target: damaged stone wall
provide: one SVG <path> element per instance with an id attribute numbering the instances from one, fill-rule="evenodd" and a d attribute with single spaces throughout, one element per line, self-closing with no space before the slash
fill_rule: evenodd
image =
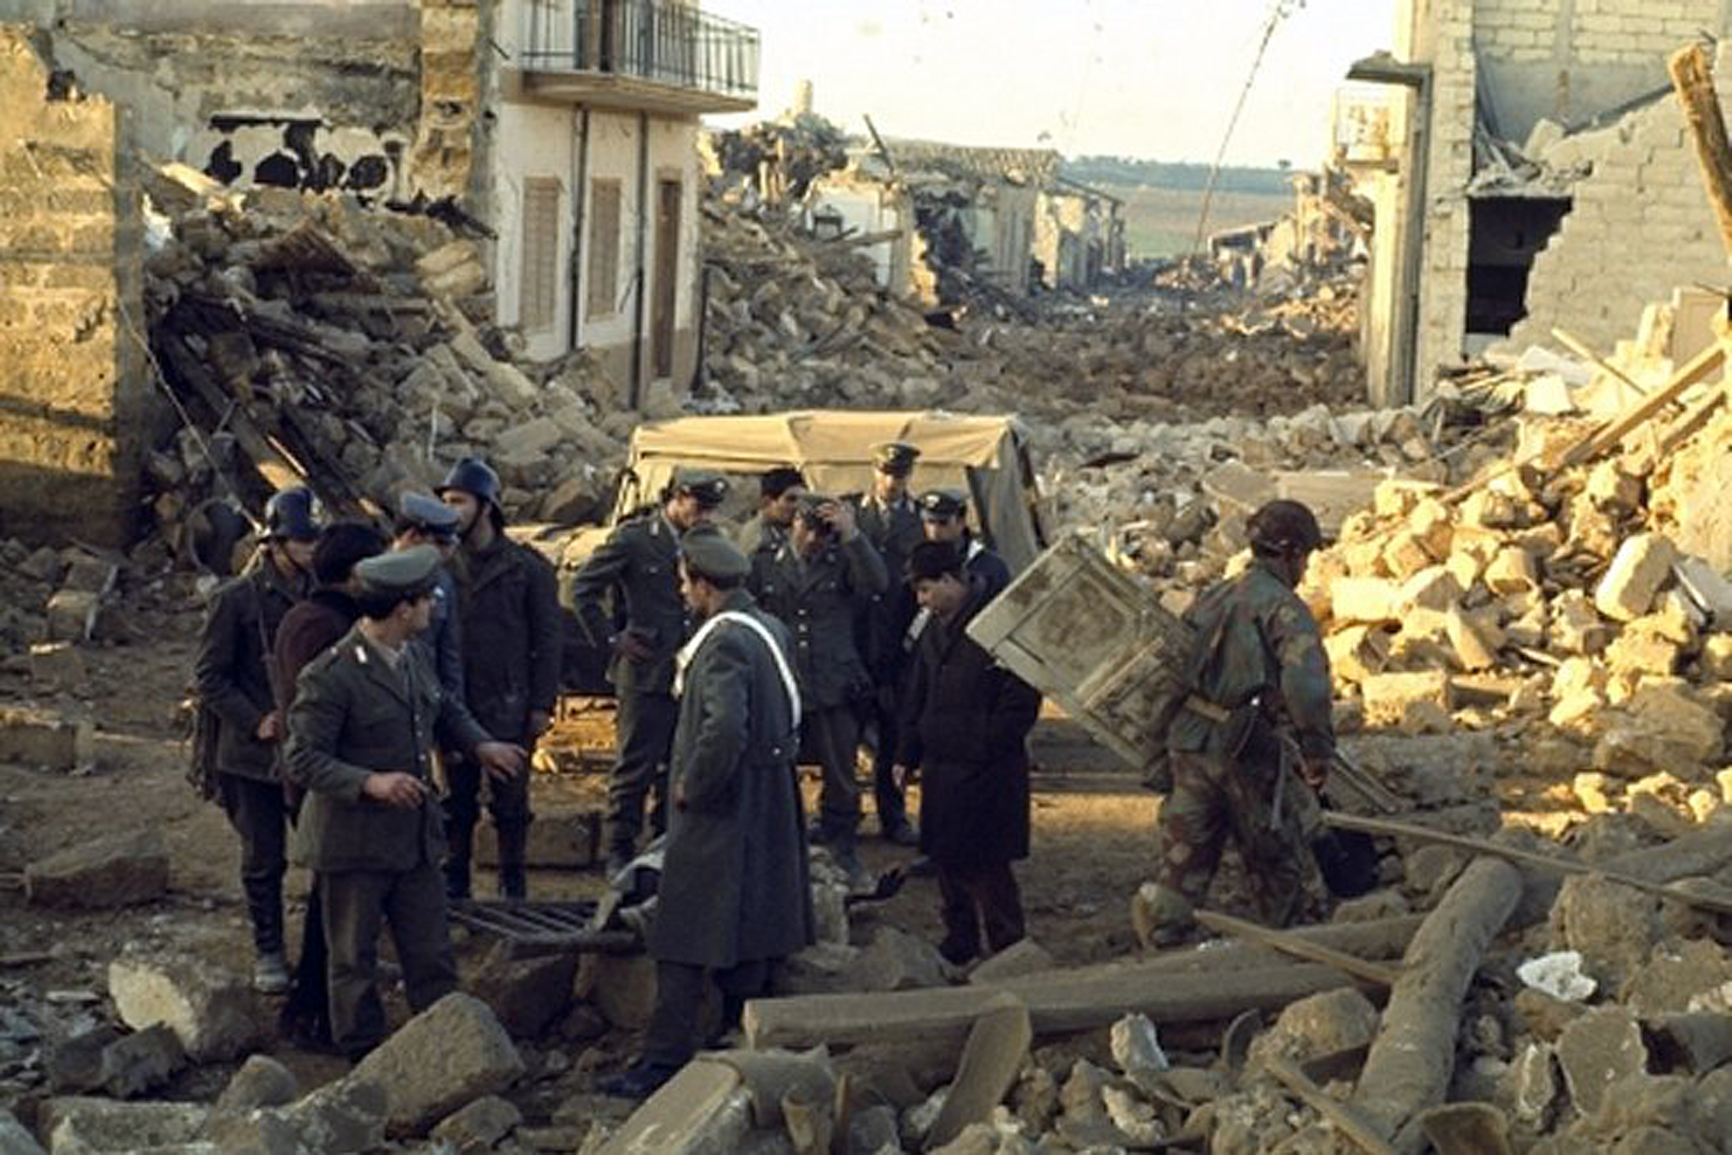
<path id="1" fill-rule="evenodd" d="M 1649 301 L 1669 299 L 1674 289 L 1697 283 L 1722 284 L 1728 280 L 1727 256 L 1720 242 L 1716 219 L 1701 186 L 1699 167 L 1675 96 L 1668 96 L 1579 145 L 1593 164 L 1592 174 L 1574 186 L 1574 207 L 1531 268 L 1526 297 L 1527 317 L 1512 330 L 1510 342 L 1515 349 L 1549 342 L 1551 329 L 1558 326 L 1602 351 L 1633 330 Z M 1732 55 L 1721 49 L 1717 72 L 1725 79 Z M 1574 143 L 1567 140 L 1547 153 L 1547 160 Z M 1722 93 L 1722 109 L 1732 114 L 1732 105 Z"/>
<path id="2" fill-rule="evenodd" d="M 0 378 L 0 535 L 35 541 L 75 538 L 102 545 L 125 545 L 135 515 L 149 395 L 140 333 L 143 246 L 140 195 L 124 150 L 125 119 L 114 103 L 69 89 L 38 54 L 25 27 L 0 25 L 0 138 L 8 142 L 0 166 L 0 359 L 8 368 Z"/>
<path id="3" fill-rule="evenodd" d="M 462 197 L 471 192 L 471 176 L 481 168 L 484 158 L 477 156 L 476 126 L 483 95 L 478 49 L 483 42 L 488 12 L 474 0 L 421 0 L 419 22 L 419 122 L 409 168 L 410 185 L 430 198 Z"/>

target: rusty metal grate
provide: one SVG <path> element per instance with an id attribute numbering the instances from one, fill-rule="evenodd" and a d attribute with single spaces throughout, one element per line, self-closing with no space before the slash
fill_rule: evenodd
<path id="1" fill-rule="evenodd" d="M 549 901 L 464 900 L 451 903 L 450 919 L 474 932 L 504 939 L 517 946 L 535 949 L 606 953 L 631 953 L 640 948 L 638 938 L 628 931 L 616 930 L 594 931 L 590 924 L 596 908 L 595 900 Z"/>

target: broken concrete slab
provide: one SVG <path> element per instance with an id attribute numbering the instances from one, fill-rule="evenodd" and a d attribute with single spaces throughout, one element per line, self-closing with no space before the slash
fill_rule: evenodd
<path id="1" fill-rule="evenodd" d="M 0 1151 L 7 1155 L 48 1155 L 30 1133 L 9 1110 L 0 1109 Z"/>
<path id="2" fill-rule="evenodd" d="M 1448 728 L 1449 711 L 1453 704 L 1451 683 L 1447 672 L 1440 670 L 1378 674 L 1361 683 L 1366 724 L 1372 726 L 1394 726 L 1413 732 L 1436 730 L 1440 716 L 1444 730 Z"/>
<path id="3" fill-rule="evenodd" d="M 32 904 L 81 908 L 103 908 L 133 905 L 154 901 L 167 891 L 170 865 L 167 847 L 160 829 L 152 828 L 98 839 L 69 848 L 27 866 L 24 873 L 25 895 Z"/>
<path id="4" fill-rule="evenodd" d="M 506 1089 L 525 1072 L 524 1062 L 491 1009 L 477 998 L 453 992 L 418 1014 L 366 1056 L 347 1078 L 382 1085 L 389 1095 L 388 1125 L 396 1133 L 418 1133 L 442 1116 L 477 1098 Z"/>
<path id="5" fill-rule="evenodd" d="M 1302 1061 L 1325 1055 L 1367 1046 L 1376 1034 L 1379 1014 L 1367 997 L 1357 989 L 1347 987 L 1298 1000 L 1283 1009 L 1273 1026 L 1252 1042 L 1250 1056 L 1254 1061 L 1273 1055 Z"/>
<path id="6" fill-rule="evenodd" d="M 38 1109 L 38 1132 L 47 1136 L 52 1152 L 116 1153 L 195 1144 L 208 1110 L 201 1104 L 172 1102 L 125 1102 L 93 1097 L 71 1096 L 48 1099 Z"/>
<path id="7" fill-rule="evenodd" d="M 271 1017 L 262 1008 L 244 976 L 213 965 L 208 959 L 172 951 L 127 954 L 109 964 L 107 989 L 121 1019 L 136 1031 L 163 1024 L 176 1034 L 189 1057 L 198 1062 L 230 1060 L 264 1045 L 269 1041 Z"/>
<path id="8" fill-rule="evenodd" d="M 508 946 L 492 951 L 480 972 L 469 985 L 472 992 L 491 1007 L 508 1033 L 514 1037 L 534 1038 L 564 1016 L 572 1001 L 579 956 L 575 952 L 559 953 L 522 958 L 510 958 Z"/>
<path id="9" fill-rule="evenodd" d="M 738 1072 L 724 1063 L 702 1058 L 689 1062 L 671 1079 L 640 1105 L 599 1151 L 597 1155 L 630 1155 L 650 1151 L 672 1155 L 692 1155 L 737 1150 L 754 1123 L 750 1098 Z"/>
<path id="10" fill-rule="evenodd" d="M 229 1115 L 242 1113 L 258 1108 L 283 1106 L 293 1102 L 299 1095 L 298 1081 L 292 1071 L 269 1055 L 255 1054 L 249 1057 L 230 1079 L 212 1109 L 214 1115 Z"/>
<path id="11" fill-rule="evenodd" d="M 99 1086 L 108 1094 L 121 1099 L 137 1098 L 164 1085 L 187 1064 L 187 1056 L 177 1036 L 165 1026 L 160 1025 L 120 1037 L 104 1048 L 101 1058 L 102 1078 Z"/>
<path id="12" fill-rule="evenodd" d="M 81 648 L 69 642 L 43 642 L 30 644 L 29 653 L 29 670 L 32 684 L 47 690 L 75 691 L 86 685 L 88 673 Z"/>
<path id="13" fill-rule="evenodd" d="M 1565 1027 L 1557 1042 L 1557 1054 L 1572 1101 L 1582 1115 L 1591 1115 L 1598 1110 L 1612 1084 L 1625 1077 L 1645 1073 L 1649 1056 L 1639 1024 L 1629 1009 L 1618 1005 L 1609 1005 L 1590 1010 Z"/>
<path id="14" fill-rule="evenodd" d="M 944 986 L 948 983 L 947 965 L 934 946 L 924 939 L 892 926 L 882 926 L 877 929 L 868 945 L 854 960 L 848 970 L 850 989 L 862 991 L 896 991 Z"/>
<path id="15" fill-rule="evenodd" d="M 90 759 L 93 731 L 88 723 L 75 722 L 48 711 L 12 706 L 0 706 L 0 761 L 13 762 L 59 771 L 71 771 Z"/>
<path id="16" fill-rule="evenodd" d="M 257 1108 L 240 1114 L 213 1115 L 206 1131 L 219 1150 L 264 1155 L 358 1155 L 379 1149 L 385 1142 L 386 1093 L 379 1085 L 351 1076 L 324 1085 L 297 1102 L 285 1106 Z"/>
<path id="17" fill-rule="evenodd" d="M 1034 939 L 1025 937 L 977 964 L 969 970 L 968 981 L 972 984 L 988 984 L 1052 969 L 1057 965 L 1053 956 Z"/>
<path id="18" fill-rule="evenodd" d="M 1704 938 L 1664 942 L 1654 947 L 1647 961 L 1631 972 L 1619 992 L 1619 1000 L 1641 1019 L 1690 1010 L 1694 996 L 1719 989 L 1732 981 L 1732 957 L 1717 942 Z"/>
<path id="19" fill-rule="evenodd" d="M 1668 537 L 1658 533 L 1638 533 L 1624 540 L 1595 590 L 1594 599 L 1596 608 L 1606 617 L 1626 623 L 1649 612 L 1677 557 L 1677 551 Z"/>
<path id="20" fill-rule="evenodd" d="M 515 1105 L 495 1095 L 488 1095 L 472 1102 L 440 1121 L 429 1135 L 431 1139 L 451 1145 L 459 1155 L 478 1155 L 491 1150 L 523 1121 L 522 1113 Z"/>
<path id="21" fill-rule="evenodd" d="M 53 594 L 47 602 L 48 636 L 49 641 L 82 642 L 90 640 L 95 634 L 102 603 L 100 595 L 83 590 L 63 589 Z"/>
<path id="22" fill-rule="evenodd" d="M 986 1121 L 1015 1082 L 1032 1042 L 1032 1027 L 1027 1007 L 1012 996 L 1004 995 L 974 1023 L 965 1042 L 956 1075 L 939 1114 L 926 1138 L 928 1148 L 947 1144 L 971 1124 Z"/>

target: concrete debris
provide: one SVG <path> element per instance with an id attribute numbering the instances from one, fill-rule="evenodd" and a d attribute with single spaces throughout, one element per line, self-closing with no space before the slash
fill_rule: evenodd
<path id="1" fill-rule="evenodd" d="M 1578 951 L 1560 951 L 1533 958 L 1521 964 L 1517 969 L 1517 975 L 1523 983 L 1556 999 L 1568 1002 L 1580 1002 L 1592 995 L 1597 985 L 1593 979 L 1581 973 L 1582 957 Z"/>
<path id="2" fill-rule="evenodd" d="M 37 1132 L 47 1138 L 51 1152 L 107 1153 L 136 1152 L 165 1148 L 181 1151 L 217 1151 L 216 1145 L 199 1145 L 199 1133 L 209 1111 L 201 1104 L 173 1102 L 147 1102 L 131 1103 L 99 1098 L 73 1096 L 48 1099 L 37 1108 Z"/>
<path id="3" fill-rule="evenodd" d="M 292 1102 L 299 1096 L 299 1084 L 293 1072 L 268 1055 L 256 1054 L 248 1057 L 227 1084 L 211 1110 L 215 1116 L 239 1114 L 258 1108 L 278 1107 Z"/>
<path id="4" fill-rule="evenodd" d="M 418 1133 L 438 1119 L 480 1097 L 507 1089 L 525 1072 L 525 1062 L 486 1003 L 467 995 L 453 992 L 410 1020 L 358 1063 L 348 1079 L 382 1086 L 389 1094 L 388 1124 L 394 1133 Z"/>
<path id="5" fill-rule="evenodd" d="M 491 1095 L 477 1099 L 443 1119 L 429 1134 L 432 1139 L 450 1144 L 461 1155 L 472 1155 L 491 1150 L 524 1120 L 518 1108 L 506 1100 Z"/>
<path id="6" fill-rule="evenodd" d="M 109 836 L 78 845 L 28 865 L 24 876 L 26 896 L 38 905 L 91 908 L 121 907 L 155 901 L 167 891 L 170 857 L 160 829 L 152 828 L 127 834 Z"/>
<path id="7" fill-rule="evenodd" d="M 122 1021 L 139 1032 L 160 1024 L 170 1028 L 193 1061 L 208 1062 L 235 1058 L 268 1043 L 270 1019 L 252 991 L 245 976 L 213 966 L 209 961 L 167 950 L 125 955 L 108 964 L 108 991 Z"/>
<path id="8" fill-rule="evenodd" d="M 1648 1055 L 1639 1023 L 1628 1009 L 1618 1006 L 1594 1008 L 1567 1026 L 1558 1039 L 1557 1054 L 1572 1102 L 1582 1115 L 1591 1115 L 1597 1111 L 1613 1085 L 1622 1077 L 1646 1072 Z"/>
<path id="9" fill-rule="evenodd" d="M 258 1152 L 268 1155 L 358 1155 L 381 1148 L 385 1139 L 387 1095 L 378 1084 L 350 1076 L 325 1085 L 292 1104 L 275 1107 L 261 1107 L 239 1114 L 213 1114 L 206 1131 L 219 1150 Z"/>

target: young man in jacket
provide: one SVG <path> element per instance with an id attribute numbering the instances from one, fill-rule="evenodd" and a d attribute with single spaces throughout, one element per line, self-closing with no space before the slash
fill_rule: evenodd
<path id="1" fill-rule="evenodd" d="M 683 596 L 701 627 L 679 655 L 679 714 L 672 753 L 670 818 L 656 911 L 646 941 L 657 964 L 657 1001 L 639 1059 L 626 1072 L 600 1084 L 603 1092 L 640 1099 L 662 1084 L 690 1059 L 700 1043 L 699 1018 L 706 972 L 723 992 L 723 1029 L 737 1025 L 745 1000 L 767 993 L 773 966 L 814 941 L 809 874 L 795 764 L 800 698 L 792 679 L 785 626 L 759 609 L 743 586 L 750 566 L 746 557 L 714 531 L 687 535 L 682 564 Z"/>
<path id="2" fill-rule="evenodd" d="M 468 701 L 458 615 L 458 589 L 451 572 L 451 562 L 457 547 L 461 519 L 456 510 L 437 498 L 411 492 L 401 495 L 390 548 L 402 550 L 421 545 L 433 546 L 439 553 L 442 561 L 437 580 L 435 604 L 429 628 L 416 641 L 430 649 L 440 681 L 447 694 Z"/>
<path id="3" fill-rule="evenodd" d="M 271 655 L 278 626 L 288 611 L 308 593 L 308 571 L 319 532 L 312 492 L 299 486 L 274 494 L 265 507 L 265 539 L 250 568 L 215 592 L 205 617 L 194 671 L 201 706 L 215 714 L 218 797 L 242 845 L 241 875 L 255 946 L 254 987 L 263 993 L 279 994 L 289 987 L 282 899 L 288 815 L 278 765 L 278 744 L 283 736 L 283 719 L 271 683 Z"/>
<path id="4" fill-rule="evenodd" d="M 1030 825 L 1029 765 L 1025 741 L 1039 714 L 1041 694 L 1001 666 L 965 633 L 968 623 L 990 599 L 984 581 L 968 574 L 963 556 L 953 543 L 928 541 L 916 547 L 909 558 L 909 576 L 920 606 L 932 616 L 918 643 L 900 731 L 896 775 L 903 782 L 917 769 L 921 783 L 920 846 L 935 868 L 946 934 L 938 949 L 947 960 L 959 966 L 980 954 L 982 924 L 988 950 L 994 954 L 1022 938 L 1026 929 L 1012 862 L 1028 856 Z"/>
<path id="5" fill-rule="evenodd" d="M 465 701 L 475 720 L 494 737 L 531 749 L 550 724 L 559 688 L 562 654 L 562 624 L 555 571 L 540 554 L 505 537 L 499 478 L 486 463 L 472 457 L 456 464 L 437 493 L 457 514 L 460 546 L 450 561 L 457 588 L 457 619 L 463 654 Z M 527 897 L 526 852 L 531 811 L 529 774 L 489 780 L 486 797 L 498 840 L 498 893 L 509 900 Z M 446 873 L 449 897 L 468 898 L 473 832 L 479 819 L 483 770 L 457 750 L 445 760 L 449 854 Z"/>
<path id="6" fill-rule="evenodd" d="M 430 621 L 438 553 L 428 546 L 382 554 L 358 563 L 360 618 L 351 631 L 302 670 L 289 721 L 287 765 L 290 776 L 309 791 L 296 828 L 298 849 L 320 879 L 332 1032 L 335 1044 L 355 1061 L 385 1038 L 385 1016 L 376 984 L 377 939 L 383 923 L 389 921 L 410 1007 L 418 1013 L 457 986 L 440 865 L 444 852 L 443 824 L 430 776 L 435 742 L 458 751 L 496 781 L 526 774 L 524 749 L 492 740 L 460 702 L 444 694 L 423 648 L 408 644 Z"/>

